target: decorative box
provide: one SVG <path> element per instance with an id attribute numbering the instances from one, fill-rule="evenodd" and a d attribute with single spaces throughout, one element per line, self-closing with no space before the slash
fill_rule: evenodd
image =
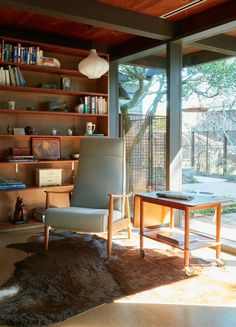
<path id="1" fill-rule="evenodd" d="M 40 168 L 36 169 L 36 185 L 39 186 L 47 186 L 58 185 L 62 185 L 62 169 L 47 169 L 49 168 L 43 169 Z"/>

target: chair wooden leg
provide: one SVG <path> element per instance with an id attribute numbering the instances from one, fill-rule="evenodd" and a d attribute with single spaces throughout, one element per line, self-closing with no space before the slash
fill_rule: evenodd
<path id="1" fill-rule="evenodd" d="M 109 204 L 108 224 L 107 241 L 107 258 L 110 259 L 112 251 L 112 232 L 113 214 L 113 200 L 112 195 L 110 195 Z"/>
<path id="2" fill-rule="evenodd" d="M 126 218 L 130 219 L 129 220 L 128 231 L 128 239 L 132 238 L 131 237 L 131 226 L 130 211 L 130 205 L 129 200 L 127 197 L 125 200 L 125 210 Z"/>
<path id="3" fill-rule="evenodd" d="M 107 258 L 109 259 L 111 258 L 112 250 L 112 233 L 108 233 L 107 244 Z"/>
<path id="4" fill-rule="evenodd" d="M 131 237 L 131 222 L 128 227 L 128 239 L 132 238 Z"/>
<path id="5" fill-rule="evenodd" d="M 44 234 L 44 250 L 47 251 L 48 251 L 48 247 L 49 235 L 49 231 L 50 227 L 45 225 Z"/>

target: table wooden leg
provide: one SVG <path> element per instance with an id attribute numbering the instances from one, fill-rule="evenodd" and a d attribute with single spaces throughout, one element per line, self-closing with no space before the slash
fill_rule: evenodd
<path id="1" fill-rule="evenodd" d="M 216 242 L 220 244 L 216 245 L 216 258 L 218 259 L 220 258 L 221 248 L 221 243 L 220 245 L 221 239 L 221 204 L 219 204 L 218 206 L 217 204 L 216 211 Z"/>
<path id="2" fill-rule="evenodd" d="M 170 223 L 169 224 L 170 228 L 174 228 L 174 208 L 170 208 Z"/>
<path id="3" fill-rule="evenodd" d="M 185 237 L 184 248 L 184 264 L 185 268 L 188 267 L 189 267 L 189 241 L 190 223 L 190 212 L 189 208 L 186 208 L 185 211 L 185 224 L 184 229 L 185 229 L 184 233 Z"/>
<path id="4" fill-rule="evenodd" d="M 140 253 L 143 258 L 145 255 L 143 248 L 143 241 L 144 225 L 144 202 L 142 198 L 140 200 Z"/>

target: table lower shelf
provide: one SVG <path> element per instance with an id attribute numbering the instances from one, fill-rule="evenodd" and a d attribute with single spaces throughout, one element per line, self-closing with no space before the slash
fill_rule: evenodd
<path id="1" fill-rule="evenodd" d="M 184 250 L 184 239 L 179 238 L 179 236 L 177 240 L 175 237 L 181 235 L 185 236 L 184 235 L 184 230 L 182 229 L 172 228 L 174 229 L 168 228 L 154 228 L 156 229 L 145 230 L 143 234 L 143 236 L 159 242 L 164 243 L 177 248 Z M 203 235 L 202 234 L 191 231 L 189 237 L 190 235 L 189 249 L 190 251 L 196 249 L 207 247 L 212 247 L 220 244 L 220 242 L 216 242 L 215 238 Z"/>

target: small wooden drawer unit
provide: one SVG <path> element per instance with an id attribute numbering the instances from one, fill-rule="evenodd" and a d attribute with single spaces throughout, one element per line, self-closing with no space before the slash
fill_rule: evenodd
<path id="1" fill-rule="evenodd" d="M 62 185 L 62 169 L 50 169 L 46 168 L 44 169 L 36 169 L 36 185 L 39 186 L 47 186 L 58 185 Z"/>

